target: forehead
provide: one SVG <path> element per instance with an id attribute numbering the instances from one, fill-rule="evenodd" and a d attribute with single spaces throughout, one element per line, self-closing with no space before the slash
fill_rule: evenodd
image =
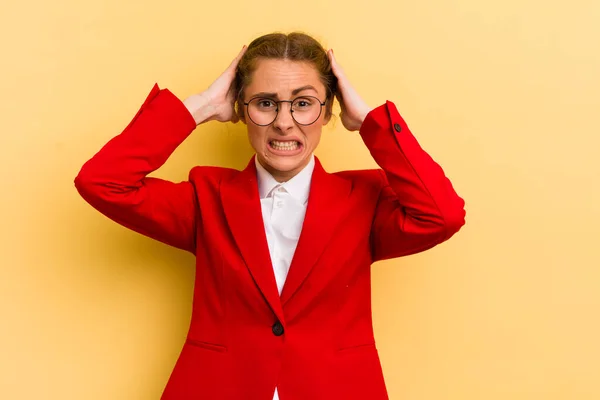
<path id="1" fill-rule="evenodd" d="M 275 93 L 281 98 L 286 98 L 292 95 L 293 90 L 304 86 L 311 85 L 317 90 L 316 94 L 325 94 L 325 90 L 324 86 L 320 80 L 319 74 L 315 67 L 310 63 L 297 61 L 274 59 L 262 59 L 257 62 L 256 68 L 252 75 L 250 84 L 246 89 L 246 95 L 250 97 L 257 93 L 262 92 Z M 310 92 L 315 94 L 314 90 L 307 90 L 306 93 Z"/>

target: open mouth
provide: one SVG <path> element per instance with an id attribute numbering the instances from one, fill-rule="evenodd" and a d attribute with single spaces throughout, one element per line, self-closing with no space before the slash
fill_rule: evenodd
<path id="1" fill-rule="evenodd" d="M 272 140 L 268 142 L 269 148 L 277 153 L 293 153 L 297 152 L 302 149 L 302 144 L 299 142 L 294 140 L 282 141 L 276 140 Z"/>

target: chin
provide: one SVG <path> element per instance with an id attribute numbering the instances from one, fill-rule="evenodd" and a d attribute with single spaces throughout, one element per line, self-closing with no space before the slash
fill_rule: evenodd
<path id="1" fill-rule="evenodd" d="M 271 169 L 281 172 L 287 173 L 292 172 L 300 168 L 307 162 L 307 158 L 303 155 L 300 155 L 292 157 L 285 157 L 279 156 L 262 159 Z"/>
<path id="2" fill-rule="evenodd" d="M 303 159 L 298 159 L 300 160 L 270 160 L 271 162 L 269 164 L 272 168 L 278 171 L 285 172 L 289 172 L 293 171 L 297 169 L 303 164 Z"/>

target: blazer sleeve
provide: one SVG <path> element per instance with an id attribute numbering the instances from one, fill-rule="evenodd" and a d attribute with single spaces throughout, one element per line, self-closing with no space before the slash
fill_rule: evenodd
<path id="1" fill-rule="evenodd" d="M 442 169 L 421 147 L 392 102 L 387 102 L 368 113 L 360 129 L 361 137 L 380 168 L 382 187 L 376 208 L 370 236 L 373 260 L 375 261 L 408 255 L 426 250 L 448 239 L 458 231 L 465 223 L 464 201 L 457 194 Z"/>
<path id="2" fill-rule="evenodd" d="M 74 182 L 79 193 L 89 204 L 106 216 L 120 224 L 135 231 L 165 243 L 195 253 L 195 242 L 196 200 L 194 186 L 188 181 L 177 183 L 146 176 L 164 164 L 173 151 L 183 142 L 196 127 L 194 119 L 180 100 L 169 91 L 160 89 L 155 85 L 137 113 L 122 133 L 112 139 L 82 167 Z"/>

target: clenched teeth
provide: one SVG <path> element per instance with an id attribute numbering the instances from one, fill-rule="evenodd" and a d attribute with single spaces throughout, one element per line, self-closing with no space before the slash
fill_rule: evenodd
<path id="1" fill-rule="evenodd" d="M 289 151 L 298 149 L 299 145 L 299 142 L 295 141 L 280 141 L 274 140 L 270 142 L 270 144 L 274 149 L 279 150 L 289 150 Z"/>

